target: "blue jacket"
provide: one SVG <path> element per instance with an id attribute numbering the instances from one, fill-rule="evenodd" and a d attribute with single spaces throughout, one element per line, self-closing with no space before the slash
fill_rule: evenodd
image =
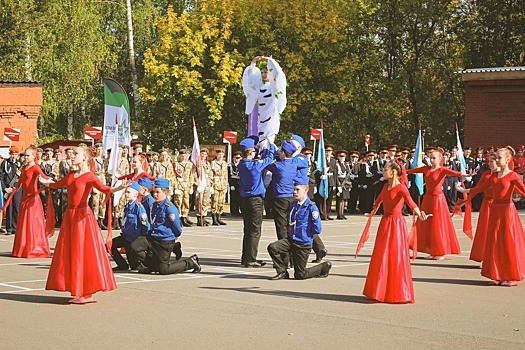
<path id="1" fill-rule="evenodd" d="M 242 159 L 238 166 L 240 181 L 240 197 L 264 196 L 265 192 L 262 175 L 262 171 L 273 161 L 275 152 L 275 145 L 271 144 L 269 151 L 263 156 L 261 160 L 246 159 Z"/>
<path id="2" fill-rule="evenodd" d="M 290 209 L 290 228 L 289 237 L 295 242 L 303 245 L 312 244 L 313 242 L 313 236 L 316 234 L 320 234 L 322 230 L 320 214 L 316 205 L 315 205 L 308 197 L 300 207 L 298 201 L 294 201 Z"/>
<path id="3" fill-rule="evenodd" d="M 269 165 L 266 169 L 272 173 L 273 195 L 276 198 L 293 197 L 294 186 L 293 181 L 296 176 L 298 171 L 297 166 L 291 158 L 287 158 L 276 162 Z"/>
<path id="4" fill-rule="evenodd" d="M 297 177 L 301 179 L 302 183 L 308 183 L 309 176 L 308 175 L 309 164 L 308 159 L 305 155 L 304 155 L 300 153 L 298 154 L 292 158 L 293 163 L 297 165 Z"/>
<path id="5" fill-rule="evenodd" d="M 182 234 L 182 230 L 179 212 L 175 205 L 167 198 L 159 203 L 155 202 L 151 209 L 151 228 L 150 232 L 152 237 L 162 240 L 174 240 Z"/>
<path id="6" fill-rule="evenodd" d="M 137 238 L 142 235 L 146 235 L 150 229 L 150 225 L 146 211 L 143 205 L 136 199 L 131 203 L 127 203 L 124 208 L 124 213 L 125 223 L 122 229 L 122 234 L 127 242 L 133 242 Z"/>
<path id="7" fill-rule="evenodd" d="M 151 209 L 153 205 L 154 202 L 155 204 L 155 201 L 151 194 L 149 192 L 147 195 L 142 198 L 142 202 L 141 202 L 145 209 L 148 217 L 149 218 L 151 219 L 150 213 L 151 215 Z"/>

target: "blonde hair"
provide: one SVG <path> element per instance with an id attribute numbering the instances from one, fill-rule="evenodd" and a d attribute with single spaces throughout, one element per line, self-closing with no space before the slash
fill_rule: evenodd
<path id="1" fill-rule="evenodd" d="M 79 144 L 79 146 L 78 147 L 82 149 L 84 153 L 85 159 L 86 162 L 88 166 L 90 166 L 93 160 L 93 155 L 91 149 L 85 144 Z"/>
<path id="2" fill-rule="evenodd" d="M 496 153 L 504 152 L 505 153 L 505 157 L 507 160 L 507 162 L 509 162 L 511 158 L 511 153 L 509 149 L 505 148 L 501 148 L 497 150 Z"/>

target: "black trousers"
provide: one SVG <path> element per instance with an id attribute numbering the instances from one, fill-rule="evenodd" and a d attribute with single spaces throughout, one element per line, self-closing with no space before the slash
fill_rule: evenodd
<path id="1" fill-rule="evenodd" d="M 314 251 L 316 255 L 318 255 L 320 251 L 325 249 L 325 246 L 319 235 L 315 234 L 314 236 L 314 240 L 312 245 L 313 251 Z"/>
<path id="2" fill-rule="evenodd" d="M 123 236 L 119 236 L 112 239 L 112 252 L 113 258 L 118 267 L 122 268 L 126 268 L 130 267 L 133 271 L 139 268 L 139 262 L 131 247 L 131 242 L 128 242 Z M 119 248 L 125 247 L 126 252 L 127 261 L 123 258 L 119 250 Z"/>
<path id="3" fill-rule="evenodd" d="M 166 240 L 168 241 L 159 240 L 149 235 L 147 236 L 141 236 L 131 243 L 131 248 L 133 252 L 137 257 L 140 263 L 154 271 L 158 272 L 162 275 L 173 274 L 189 270 L 193 267 L 189 258 L 187 258 L 176 261 L 171 261 L 170 257 L 176 240 Z"/>
<path id="4" fill-rule="evenodd" d="M 6 209 L 6 231 L 13 234 L 16 232 L 16 228 L 19 214 L 19 209 L 21 201 L 22 195 L 22 189 L 19 189 L 13 196 L 12 201 Z M 1 222 L 0 225 L 1 227 Z"/>
<path id="5" fill-rule="evenodd" d="M 288 254 L 291 254 L 294 262 L 294 278 L 300 280 L 306 279 L 318 276 L 322 273 L 323 264 L 319 264 L 309 268 L 306 268 L 310 252 L 312 248 L 312 244 L 303 245 L 299 244 L 288 238 L 284 238 L 272 243 L 268 247 L 268 252 L 272 258 L 275 269 L 279 273 L 283 272 L 288 269 L 286 261 Z"/>
<path id="6" fill-rule="evenodd" d="M 287 237 L 289 230 L 289 222 L 290 208 L 294 201 L 294 197 L 285 197 L 281 198 L 274 198 L 273 208 L 273 212 L 275 227 L 276 229 L 277 239 L 282 239 Z"/>
<path id="7" fill-rule="evenodd" d="M 257 257 L 259 241 L 260 241 L 262 223 L 263 219 L 263 205 L 264 200 L 262 196 L 255 196 L 251 197 L 241 197 L 241 209 L 243 216 L 243 222 L 244 226 L 243 233 L 243 245 L 242 250 L 241 263 L 244 264 L 255 262 Z"/>
<path id="8" fill-rule="evenodd" d="M 232 216 L 240 216 L 240 193 L 239 188 L 234 189 L 236 190 L 231 190 L 230 193 L 230 212 Z"/>

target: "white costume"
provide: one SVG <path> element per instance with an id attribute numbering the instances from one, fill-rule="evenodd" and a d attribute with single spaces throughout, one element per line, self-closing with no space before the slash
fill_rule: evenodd
<path id="1" fill-rule="evenodd" d="M 286 107 L 286 77 L 279 64 L 270 57 L 267 63 L 268 76 L 269 82 L 263 82 L 260 69 L 253 62 L 244 70 L 243 77 L 243 89 L 246 96 L 246 106 L 245 113 L 249 115 L 258 107 L 258 129 L 259 145 L 262 149 L 269 148 L 269 144 L 274 142 L 276 134 L 278 133 L 280 124 L 280 115 Z"/>

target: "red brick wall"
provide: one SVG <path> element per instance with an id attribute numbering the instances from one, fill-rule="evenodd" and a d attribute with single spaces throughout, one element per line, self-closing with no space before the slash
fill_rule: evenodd
<path id="1" fill-rule="evenodd" d="M 0 146 L 9 146 L 9 141 L 3 141 L 4 128 L 8 127 L 21 129 L 20 140 L 12 143 L 20 148 L 21 151 L 32 143 L 36 143 L 37 135 L 37 121 L 42 104 L 42 87 L 40 84 L 28 83 L 4 83 L 0 82 Z"/>
<path id="2" fill-rule="evenodd" d="M 509 80 L 465 81 L 465 145 L 470 147 L 487 146 L 511 145 L 515 147 L 525 143 L 525 79 Z"/>

